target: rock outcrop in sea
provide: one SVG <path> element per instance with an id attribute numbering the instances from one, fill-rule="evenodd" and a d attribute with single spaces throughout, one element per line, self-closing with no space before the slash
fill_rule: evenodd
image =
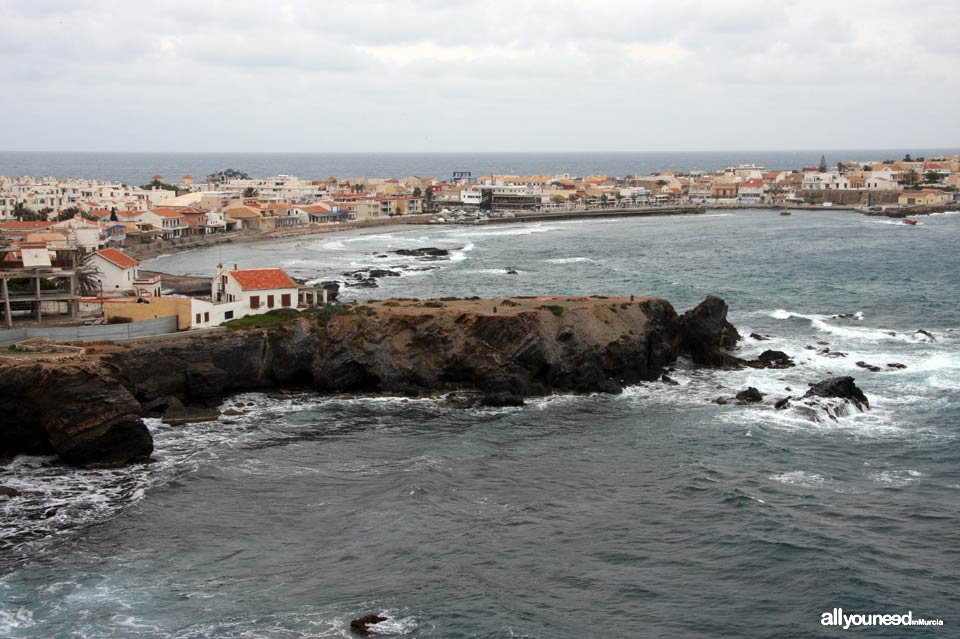
<path id="1" fill-rule="evenodd" d="M 22 453 L 54 453 L 75 464 L 117 464 L 149 458 L 153 442 L 141 417 L 168 412 L 169 421 L 183 424 L 194 410 L 200 419 L 208 417 L 227 395 L 243 391 L 306 388 L 322 392 L 377 392 L 417 394 L 469 389 L 483 393 L 489 405 L 518 405 L 523 397 L 554 392 L 619 392 L 625 385 L 657 379 L 680 354 L 688 354 L 699 366 L 734 367 L 744 363 L 728 353 L 740 336 L 726 319 L 727 305 L 714 295 L 680 317 L 668 301 L 655 298 L 592 297 L 588 298 L 541 297 L 504 300 L 394 300 L 326 309 L 267 329 L 252 329 L 138 344 L 79 361 L 19 361 L 11 357 L 0 364 L 0 456 Z"/>

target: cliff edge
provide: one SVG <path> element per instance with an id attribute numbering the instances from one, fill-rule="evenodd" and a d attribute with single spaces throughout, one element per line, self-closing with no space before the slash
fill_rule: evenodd
<path id="1" fill-rule="evenodd" d="M 308 387 L 322 392 L 363 391 L 412 394 L 468 388 L 491 394 L 540 395 L 555 391 L 616 393 L 628 384 L 654 379 L 683 352 L 703 366 L 733 366 L 739 361 L 725 353 L 740 337 L 726 319 L 726 303 L 713 295 L 682 317 L 662 298 L 588 297 L 518 297 L 494 300 L 389 300 L 361 305 L 328 307 L 265 329 L 248 329 L 175 340 L 136 344 L 77 361 L 32 361 L 9 357 L 0 362 L 0 456 L 22 453 L 54 453 L 75 464 L 117 464 L 150 457 L 153 442 L 140 417 L 176 406 L 213 409 L 229 394 L 243 391 Z"/>

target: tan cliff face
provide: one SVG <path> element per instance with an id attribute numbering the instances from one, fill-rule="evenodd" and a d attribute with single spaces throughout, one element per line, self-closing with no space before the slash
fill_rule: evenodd
<path id="1" fill-rule="evenodd" d="M 0 390 L 0 425 L 0 455 L 46 448 L 75 463 L 120 462 L 148 456 L 153 448 L 139 416 L 176 404 L 208 408 L 217 406 L 225 396 L 235 392 L 283 388 L 311 388 L 319 391 L 384 392 L 414 394 L 466 389 L 523 396 L 554 392 L 619 392 L 623 385 L 656 378 L 684 349 L 705 365 L 725 365 L 718 352 L 736 342 L 736 330 L 726 322 L 726 304 L 713 296 L 681 319 L 665 299 L 598 297 L 547 297 L 476 300 L 393 300 L 330 309 L 266 329 L 251 329 L 173 341 L 148 343 L 110 350 L 86 362 L 10 363 L 0 364 L 0 381 L 17 382 Z M 125 437 L 131 446 L 122 452 Z"/>

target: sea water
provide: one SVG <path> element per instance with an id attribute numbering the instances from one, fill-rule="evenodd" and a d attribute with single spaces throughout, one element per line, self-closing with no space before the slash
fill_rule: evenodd
<path id="1" fill-rule="evenodd" d="M 749 358 L 766 349 L 786 350 L 798 364 L 787 370 L 705 371 L 680 361 L 671 376 L 680 384 L 646 383 L 614 396 L 557 395 L 530 399 L 523 408 L 454 409 L 439 400 L 303 394 L 282 398 L 253 393 L 230 397 L 223 407 L 237 413 L 209 423 L 173 427 L 148 419 L 156 443 L 155 464 L 100 471 L 71 470 L 51 458 L 21 457 L 0 471 L 0 482 L 23 492 L 0 502 L 0 637 L 348 637 L 350 619 L 373 612 L 389 617 L 378 631 L 400 637 L 818 637 L 840 633 L 819 623 L 823 612 L 903 614 L 944 619 L 937 636 L 960 636 L 960 441 L 960 320 L 956 246 L 960 215 L 924 216 L 915 227 L 841 211 L 802 211 L 784 219 L 774 211 L 740 210 L 694 216 L 369 230 L 196 250 L 159 258 L 143 267 L 209 276 L 218 259 L 248 267 L 278 265 L 305 279 L 348 281 L 343 271 L 396 267 L 404 276 L 382 278 L 377 289 L 343 288 L 345 298 L 549 294 L 658 295 L 685 310 L 712 292 L 725 298 L 740 333 L 769 336 L 764 342 L 745 337 L 737 354 Z M 870 400 L 871 410 L 819 421 L 766 405 L 719 405 L 713 400 L 753 385 L 771 400 L 802 393 L 808 384 L 833 375 L 853 375 Z M 388 251 L 420 247 L 448 248 L 452 259 L 426 263 Z M 868 628 L 863 636 L 926 636 L 928 629 Z M 859 368 L 858 360 L 883 368 L 879 374 Z"/>

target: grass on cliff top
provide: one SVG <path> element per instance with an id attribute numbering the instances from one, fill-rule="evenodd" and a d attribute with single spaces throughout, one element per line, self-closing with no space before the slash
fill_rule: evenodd
<path id="1" fill-rule="evenodd" d="M 275 309 L 263 314 L 251 315 L 223 323 L 224 328 L 231 330 L 258 329 L 270 328 L 285 324 L 297 318 L 315 318 L 323 323 L 338 315 L 370 315 L 376 313 L 372 308 L 362 305 L 330 304 L 330 305 L 309 309 L 299 312 L 294 309 L 287 308 L 283 309 Z"/>

